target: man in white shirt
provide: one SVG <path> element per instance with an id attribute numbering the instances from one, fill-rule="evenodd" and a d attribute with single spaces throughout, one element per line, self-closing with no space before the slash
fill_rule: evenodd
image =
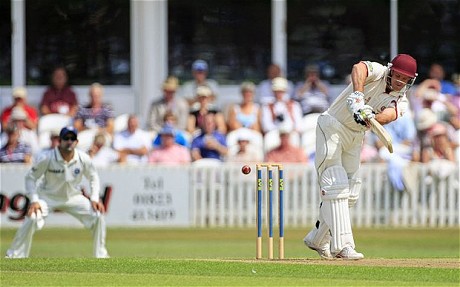
<path id="1" fill-rule="evenodd" d="M 288 89 L 288 81 L 284 78 L 278 77 L 272 80 L 272 89 L 276 99 L 273 102 L 263 105 L 261 115 L 261 124 L 263 132 L 266 133 L 278 129 L 282 126 L 297 132 L 302 132 L 301 122 L 302 124 L 302 113 L 300 104 L 297 102 L 289 99 L 285 100 L 285 96 Z"/>
<path id="2" fill-rule="evenodd" d="M 152 139 L 147 132 L 139 128 L 139 121 L 137 115 L 130 115 L 128 119 L 127 129 L 118 133 L 114 135 L 113 145 L 114 149 L 126 155 L 126 159 L 127 163 L 132 164 L 136 164 L 147 163 L 148 155 L 151 145 L 151 141 Z"/>
<path id="3" fill-rule="evenodd" d="M 6 253 L 6 258 L 25 258 L 29 257 L 34 232 L 42 228 L 50 211 L 57 210 L 68 213 L 78 219 L 86 228 L 91 229 L 93 236 L 93 255 L 97 258 L 109 258 L 105 245 L 106 231 L 104 216 L 105 208 L 100 199 L 100 182 L 99 177 L 88 155 L 81 151 L 75 149 L 78 142 L 77 137 L 77 131 L 74 127 L 70 126 L 62 129 L 59 134 L 60 138 L 59 146 L 43 154 L 28 172 L 25 178 L 26 191 L 31 202 L 24 221 L 22 225 L 18 230 L 9 249 Z M 89 181 L 91 193 L 89 199 L 83 195 L 79 185 L 84 175 Z"/>

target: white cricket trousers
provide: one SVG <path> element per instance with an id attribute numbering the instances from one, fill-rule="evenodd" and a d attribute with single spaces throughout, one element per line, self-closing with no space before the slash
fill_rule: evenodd
<path id="1" fill-rule="evenodd" d="M 106 233 L 106 228 L 104 215 L 93 209 L 90 200 L 82 195 L 76 195 L 64 202 L 58 202 L 44 198 L 39 201 L 42 211 L 42 217 L 26 217 L 22 225 L 17 231 L 10 248 L 7 251 L 6 256 L 10 258 L 25 258 L 29 257 L 33 236 L 36 230 L 39 230 L 43 227 L 44 221 L 48 215 L 50 210 L 59 210 L 67 213 L 78 219 L 87 229 L 91 229 L 93 237 L 93 255 L 97 258 L 108 258 L 109 256 L 105 245 Z"/>
<path id="2" fill-rule="evenodd" d="M 360 166 L 360 154 L 364 137 L 364 132 L 355 132 L 342 125 L 338 120 L 326 112 L 319 117 L 316 132 L 316 148 L 315 165 L 320 179 L 323 177 L 325 170 L 338 166 L 345 172 L 347 177 L 345 181 L 349 181 L 358 170 Z M 326 208 L 323 203 L 320 207 L 319 220 L 319 226 L 312 229 L 318 234 L 313 238 L 313 242 L 324 242 L 329 238 L 327 235 L 330 231 L 332 236 L 330 246 L 331 252 L 334 256 L 347 246 L 355 248 L 355 244 L 351 230 L 351 223 L 348 206 L 348 202 L 334 212 L 338 213 L 337 217 L 328 217 L 332 225 L 328 225 L 325 219 L 326 217 L 324 213 Z M 332 200 L 333 204 L 338 204 L 339 199 Z M 337 232 L 332 232 L 331 228 Z"/>

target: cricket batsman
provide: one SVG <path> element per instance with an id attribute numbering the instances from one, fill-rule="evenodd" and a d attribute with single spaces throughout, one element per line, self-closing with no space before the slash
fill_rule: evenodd
<path id="1" fill-rule="evenodd" d="M 99 258 L 108 258 L 109 256 L 105 246 L 106 228 L 103 214 L 105 209 L 99 198 L 100 184 L 99 177 L 88 155 L 74 148 L 78 144 L 77 131 L 73 126 L 62 128 L 59 135 L 60 139 L 59 145 L 53 149 L 43 154 L 28 172 L 25 178 L 26 191 L 31 203 L 23 223 L 17 232 L 10 247 L 6 253 L 6 258 L 25 258 L 29 257 L 34 232 L 42 228 L 50 211 L 57 209 L 68 213 L 78 219 L 86 228 L 91 229 L 93 236 L 93 256 Z M 84 175 L 89 180 L 91 192 L 90 199 L 83 195 L 79 185 Z M 39 186 L 35 185 L 40 181 Z"/>
<path id="2" fill-rule="evenodd" d="M 352 231 L 349 210 L 356 202 L 359 196 L 362 181 L 358 177 L 358 171 L 360 164 L 360 154 L 365 133 L 370 127 L 368 120 L 374 118 L 383 125 L 395 120 L 404 114 L 408 106 L 408 100 L 405 94 L 415 81 L 417 67 L 416 60 L 408 54 L 399 54 L 386 66 L 376 62 L 362 61 L 353 66 L 351 74 L 351 83 L 337 98 L 325 112 L 318 118 L 316 130 L 316 153 L 315 162 L 320 188 L 322 202 L 319 209 L 319 216 L 315 226 L 304 238 L 305 245 L 314 250 L 324 259 L 341 258 L 349 260 L 356 260 L 364 258 L 363 254 L 356 251 Z"/>

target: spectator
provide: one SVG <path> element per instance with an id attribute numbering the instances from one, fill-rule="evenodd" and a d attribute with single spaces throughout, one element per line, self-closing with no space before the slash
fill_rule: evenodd
<path id="1" fill-rule="evenodd" d="M 60 139 L 59 134 L 60 130 L 52 130 L 50 133 L 50 146 L 46 148 L 40 150 L 34 157 L 34 162 L 37 162 L 40 158 L 42 156 L 47 152 L 50 150 L 52 150 L 59 145 Z"/>
<path id="2" fill-rule="evenodd" d="M 38 137 L 36 132 L 25 127 L 25 122 L 26 124 L 27 115 L 25 111 L 22 107 L 18 106 L 13 108 L 8 125 L 12 124 L 18 128 L 20 136 L 19 141 L 23 143 L 28 145 L 31 149 L 33 156 L 37 154 L 40 150 L 38 142 Z M 2 142 L 6 142 L 6 133 L 2 137 Z"/>
<path id="3" fill-rule="evenodd" d="M 251 140 L 253 140 L 251 135 L 248 131 L 243 128 L 243 129 L 238 130 L 238 134 L 237 138 L 238 140 L 236 146 L 228 146 L 229 150 L 228 155 L 226 159 L 227 162 L 244 163 L 251 163 L 262 162 L 264 157 L 262 149 L 253 145 Z"/>
<path id="4" fill-rule="evenodd" d="M 420 84 L 416 89 L 415 94 L 421 103 L 420 108 L 428 108 L 432 110 L 437 116 L 440 121 L 450 122 L 454 119 L 458 118 L 459 112 L 458 108 L 449 100 L 452 96 L 441 93 L 441 84 L 438 80 L 428 79 Z"/>
<path id="5" fill-rule="evenodd" d="M 54 113 L 66 114 L 73 118 L 76 114 L 78 109 L 78 103 L 76 95 L 68 84 L 68 78 L 66 70 L 62 67 L 58 67 L 53 70 L 52 76 L 52 81 L 51 85 L 45 92 L 40 103 L 40 111 L 42 115 Z"/>
<path id="6" fill-rule="evenodd" d="M 175 138 L 175 142 L 180 145 L 188 147 L 190 146 L 190 137 L 191 137 L 189 133 L 183 130 L 177 128 L 177 121 L 175 115 L 170 111 L 164 115 L 164 125 L 168 125 L 172 127 L 174 130 Z M 153 147 L 157 147 L 161 145 L 161 136 L 159 133 L 154 140 L 153 143 Z"/>
<path id="7" fill-rule="evenodd" d="M 415 149 L 414 160 L 424 163 L 430 162 L 433 158 L 443 158 L 450 161 L 455 161 L 455 158 L 453 150 L 452 136 L 453 132 L 452 133 L 453 127 L 446 123 L 438 121 L 436 115 L 432 110 L 425 107 L 416 119 L 416 125 L 418 130 L 417 139 L 415 143 Z M 448 139 L 443 139 L 445 135 Z M 441 139 L 437 138 L 435 139 L 438 135 Z M 435 142 L 438 146 L 434 146 Z"/>
<path id="8" fill-rule="evenodd" d="M 185 164 L 191 162 L 191 157 L 189 149 L 175 142 L 175 129 L 171 126 L 166 123 L 159 133 L 161 140 L 161 146 L 157 147 L 152 150 L 149 156 L 149 163 L 168 164 Z"/>
<path id="9" fill-rule="evenodd" d="M 207 114 L 214 114 L 217 127 L 218 131 L 223 134 L 226 134 L 226 125 L 224 117 L 220 110 L 215 105 L 210 102 L 210 98 L 212 94 L 212 90 L 205 86 L 199 86 L 196 91 L 196 95 L 198 102 L 194 104 L 190 110 L 190 114 L 188 119 L 187 130 L 190 134 L 194 135 L 202 129 L 204 124 L 204 119 Z"/>
<path id="10" fill-rule="evenodd" d="M 266 79 L 259 83 L 256 92 L 256 102 L 263 105 L 275 102 L 275 97 L 274 93 L 272 89 L 274 78 L 282 77 L 281 68 L 279 65 L 271 63 L 267 68 L 267 79 Z M 283 98 L 285 101 L 290 100 L 293 95 L 294 88 L 292 82 L 288 81 L 286 90 Z"/>
<path id="11" fill-rule="evenodd" d="M 162 99 L 152 103 L 148 116 L 147 125 L 148 123 L 148 129 L 156 132 L 160 131 L 164 123 L 164 118 L 166 113 L 172 113 L 176 118 L 177 123 L 176 124 L 177 128 L 184 130 L 186 129 L 187 125 L 189 110 L 189 106 L 186 100 L 180 97 L 176 97 L 176 93 L 178 86 L 178 80 L 176 77 L 170 76 L 164 82 L 162 86 L 163 91 L 163 95 Z"/>
<path id="12" fill-rule="evenodd" d="M 284 100 L 286 92 L 288 88 L 288 83 L 286 79 L 278 77 L 278 78 L 273 79 L 272 89 L 275 94 L 276 101 L 274 102 L 263 106 L 261 114 L 261 121 L 262 129 L 264 133 L 277 129 L 282 125 L 292 130 L 299 132 L 301 132 L 302 112 L 299 103 L 291 100 Z"/>
<path id="13" fill-rule="evenodd" d="M 104 87 L 98 83 L 94 83 L 90 86 L 89 91 L 90 102 L 88 105 L 79 108 L 74 120 L 74 126 L 79 132 L 88 129 L 97 129 L 100 131 L 112 136 L 114 127 L 114 112 L 111 106 L 107 104 L 103 103 Z"/>
<path id="14" fill-rule="evenodd" d="M 229 132 L 243 127 L 246 128 L 252 129 L 256 131 L 261 132 L 260 119 L 261 112 L 260 105 L 254 102 L 254 98 L 255 86 L 252 82 L 242 82 L 240 89 L 242 97 L 242 101 L 241 103 L 230 106 L 228 116 L 228 122 Z"/>
<path id="15" fill-rule="evenodd" d="M 293 99 L 301 104 L 302 112 L 304 116 L 311 113 L 321 113 L 325 111 L 329 106 L 329 99 L 328 88 L 325 82 L 320 79 L 320 71 L 318 65 L 308 65 L 305 69 L 305 76 L 306 78 L 304 82 L 298 86 L 294 95 Z"/>
<path id="16" fill-rule="evenodd" d="M 226 140 L 225 135 L 218 131 L 216 125 L 216 115 L 210 113 L 205 115 L 203 121 L 203 128 L 200 134 L 193 139 L 191 146 L 191 151 L 192 161 L 196 161 L 203 158 L 211 158 L 221 160 L 227 155 L 228 151 L 226 144 Z"/>
<path id="17" fill-rule="evenodd" d="M 280 144 L 279 146 L 271 150 L 266 154 L 265 161 L 268 162 L 294 163 L 307 163 L 308 161 L 307 156 L 301 148 L 293 146 L 290 141 L 290 136 L 292 129 L 288 127 L 281 127 L 279 130 Z"/>
<path id="18" fill-rule="evenodd" d="M 180 92 L 180 96 L 188 101 L 190 106 L 196 102 L 195 92 L 199 86 L 207 86 L 211 90 L 210 101 L 216 105 L 216 99 L 218 95 L 219 90 L 219 86 L 217 82 L 212 79 L 208 79 L 208 75 L 209 69 L 207 62 L 203 60 L 199 59 L 194 61 L 192 65 L 192 72 L 193 80 L 188 82 L 184 83 Z"/>
<path id="19" fill-rule="evenodd" d="M 385 129 L 388 131 L 392 138 L 393 150 L 392 154 L 384 147 L 383 143 L 379 141 L 375 135 L 376 141 L 376 146 L 379 151 L 380 158 L 387 163 L 387 171 L 388 177 L 393 187 L 398 191 L 406 191 L 409 185 L 404 179 L 404 169 L 408 167 L 413 157 L 414 149 L 414 144 L 417 135 L 417 131 L 414 123 L 414 119 L 410 110 L 407 110 L 404 116 L 399 118 L 395 121 L 389 123 L 385 125 Z"/>
<path id="20" fill-rule="evenodd" d="M 454 172 L 457 165 L 455 155 L 448 134 L 448 124 L 436 121 L 436 115 L 429 109 L 424 109 L 420 114 L 417 120 L 418 137 L 415 146 L 417 152 L 415 155 L 415 161 L 416 160 L 429 165 L 429 176 L 425 180 L 424 184 L 430 184 L 435 179 L 442 179 Z"/>
<path id="21" fill-rule="evenodd" d="M 456 92 L 452 98 L 451 97 L 451 101 L 460 111 L 460 73 L 457 73 L 452 76 L 452 79 L 455 85 L 456 91 Z"/>
<path id="22" fill-rule="evenodd" d="M 13 104 L 7 107 L 2 111 L 1 118 L 1 123 L 3 127 L 6 127 L 10 119 L 12 111 L 15 107 L 20 107 L 26 112 L 25 127 L 31 130 L 36 130 L 38 123 L 39 117 L 38 119 L 38 114 L 37 110 L 33 107 L 27 104 L 27 90 L 22 87 L 18 87 L 13 90 Z"/>
<path id="23" fill-rule="evenodd" d="M 130 115 L 128 119 L 127 125 L 127 129 L 115 134 L 113 142 L 113 148 L 119 152 L 123 153 L 127 155 L 126 161 L 131 164 L 135 164 L 146 163 L 148 158 L 147 156 L 151 145 L 151 140 L 149 135 L 144 131 L 139 128 L 139 121 L 136 115 Z"/>
<path id="24" fill-rule="evenodd" d="M 99 133 L 95 135 L 94 140 L 91 146 L 88 151 L 89 156 L 90 156 L 95 167 L 104 167 L 108 166 L 113 163 L 122 163 L 126 162 L 126 154 L 122 152 L 119 152 L 110 147 L 106 145 L 106 137 L 104 133 Z"/>
<path id="25" fill-rule="evenodd" d="M 444 94 L 451 95 L 449 96 L 455 95 L 456 91 L 455 85 L 452 82 L 445 80 L 445 73 L 444 68 L 441 64 L 437 63 L 433 63 L 430 67 L 429 74 L 429 78 L 432 79 L 436 80 L 440 82 L 441 86 L 440 92 Z"/>
<path id="26" fill-rule="evenodd" d="M 30 146 L 26 144 L 19 141 L 20 133 L 19 128 L 14 124 L 9 124 L 5 131 L 7 136 L 7 140 L 5 145 L 0 149 L 0 163 L 26 163 L 28 164 L 32 162 L 32 155 Z"/>

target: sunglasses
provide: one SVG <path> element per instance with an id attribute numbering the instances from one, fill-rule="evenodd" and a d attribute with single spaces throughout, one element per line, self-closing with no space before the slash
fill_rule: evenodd
<path id="1" fill-rule="evenodd" d="M 78 139 L 75 137 L 65 137 L 61 139 L 64 141 L 70 141 L 68 140 L 72 141 L 76 141 Z"/>

